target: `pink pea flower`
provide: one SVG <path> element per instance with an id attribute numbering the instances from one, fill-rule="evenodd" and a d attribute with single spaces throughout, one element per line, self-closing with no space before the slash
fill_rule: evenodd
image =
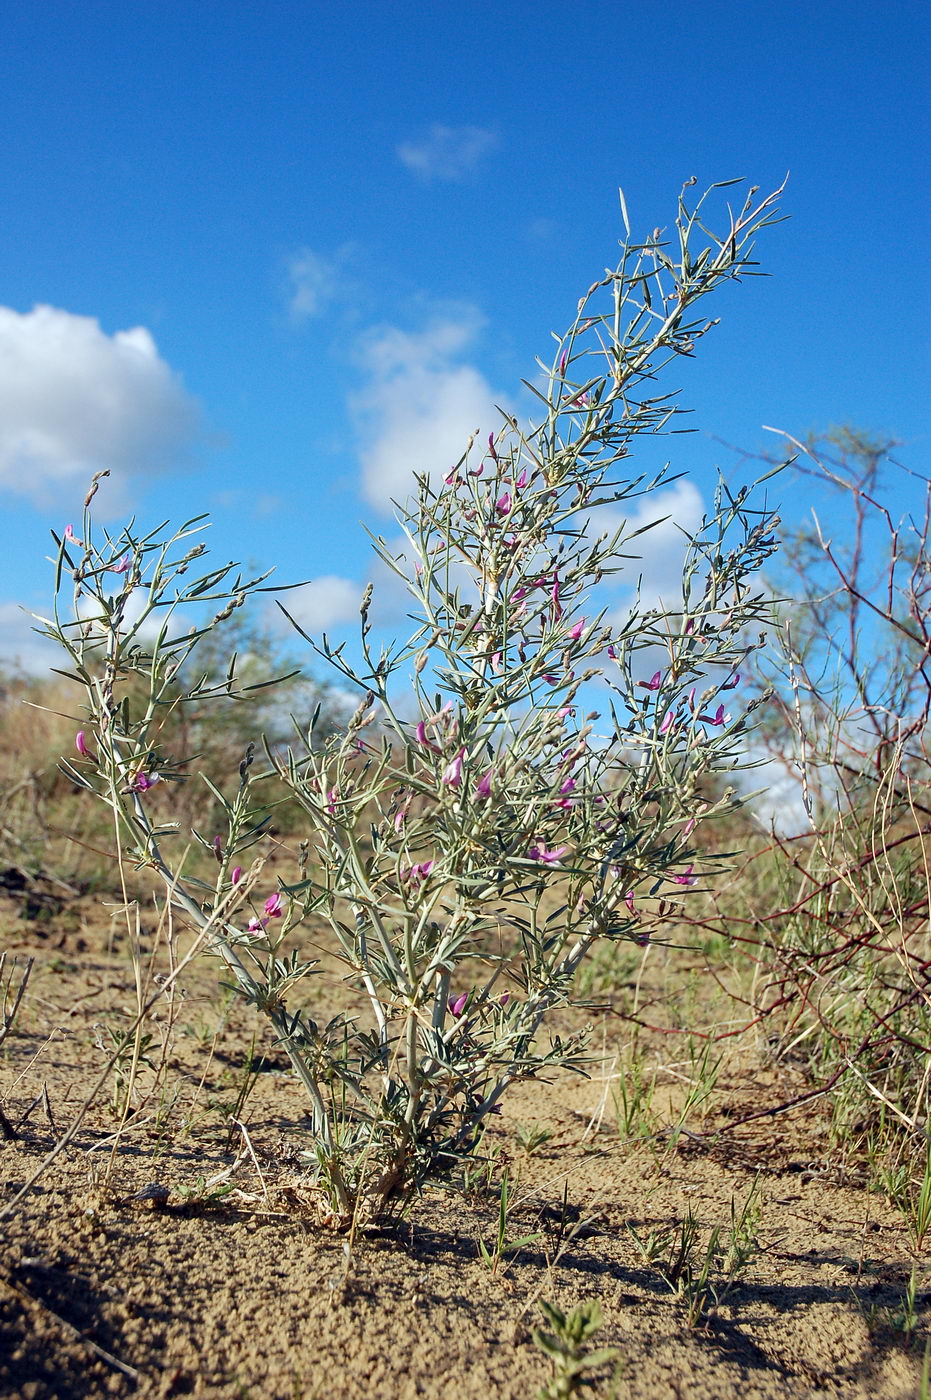
<path id="1" fill-rule="evenodd" d="M 649 681 L 641 681 L 637 684 L 653 693 L 659 689 L 662 682 L 662 673 L 658 670 L 653 675 Z"/>
<path id="2" fill-rule="evenodd" d="M 559 376 L 564 377 L 567 365 L 567 351 L 564 350 L 561 355 L 559 362 Z"/>
<path id="3" fill-rule="evenodd" d="M 674 883 L 685 886 L 694 886 L 697 882 L 697 876 L 693 875 L 694 867 L 691 863 L 682 874 L 672 877 Z"/>
<path id="4" fill-rule="evenodd" d="M 110 565 L 110 571 L 120 574 L 126 573 L 129 569 L 130 565 L 130 560 L 128 552 L 116 564 Z"/>
<path id="5" fill-rule="evenodd" d="M 725 713 L 725 706 L 722 704 L 718 706 L 713 717 L 708 715 L 699 715 L 700 720 L 716 727 L 720 727 L 729 721 L 730 716 Z"/>
<path id="6" fill-rule="evenodd" d="M 674 712 L 670 708 L 667 712 L 659 730 L 659 735 L 664 735 L 672 728 L 674 719 Z"/>
<path id="7" fill-rule="evenodd" d="M 685 825 L 683 829 L 683 835 L 688 836 L 694 829 L 696 825 L 696 818 L 690 818 Z"/>
<path id="8" fill-rule="evenodd" d="M 512 506 L 512 498 L 510 492 L 506 491 L 498 498 L 496 505 L 496 509 L 499 515 L 507 515 L 511 512 Z"/>
<path id="9" fill-rule="evenodd" d="M 613 645 L 609 645 L 607 649 L 607 655 L 612 659 L 617 660 L 617 650 Z"/>
<path id="10" fill-rule="evenodd" d="M 528 850 L 528 858 L 546 864 L 557 864 L 570 848 L 566 846 L 551 849 L 547 849 L 544 842 L 539 841 Z"/>
<path id="11" fill-rule="evenodd" d="M 576 787 L 576 782 L 574 778 L 568 777 L 563 783 L 560 788 L 560 796 L 555 805 L 560 808 L 567 809 L 571 807 L 571 803 L 568 796 Z"/>
<path id="12" fill-rule="evenodd" d="M 499 1004 L 503 1009 L 507 1006 L 511 998 L 510 992 L 504 991 L 499 998 Z"/>
<path id="13" fill-rule="evenodd" d="M 418 724 L 415 731 L 415 738 L 417 743 L 435 753 L 442 752 L 430 739 L 427 734 L 426 721 L 421 720 Z"/>
<path id="14" fill-rule="evenodd" d="M 91 756 L 90 751 L 87 745 L 84 731 L 78 731 L 75 737 L 75 747 L 78 753 L 83 757 L 87 758 Z"/>
<path id="15" fill-rule="evenodd" d="M 562 616 L 562 609 L 560 603 L 560 592 L 558 575 L 554 575 L 551 597 L 552 601 L 554 616 L 557 621 Z"/>
<path id="16" fill-rule="evenodd" d="M 138 792 L 143 793 L 149 790 L 160 781 L 160 776 L 156 773 L 147 774 L 141 770 L 135 774 L 133 781 L 133 786 Z"/>
<path id="17" fill-rule="evenodd" d="M 493 771 L 490 767 L 481 777 L 475 789 L 475 796 L 479 798 L 486 798 L 490 796 L 492 791 L 492 783 Z"/>
<path id="18" fill-rule="evenodd" d="M 327 796 L 326 810 L 331 815 L 335 815 L 336 807 L 339 797 L 339 789 L 335 788 L 328 791 Z"/>
<path id="19" fill-rule="evenodd" d="M 247 926 L 247 932 L 255 934 L 261 933 L 265 928 L 267 924 L 267 919 L 260 919 L 254 916 L 249 919 Z"/>
<path id="20" fill-rule="evenodd" d="M 485 467 L 484 463 L 482 463 L 475 469 L 471 469 L 468 471 L 468 475 L 474 478 L 482 477 Z"/>
<path id="21" fill-rule="evenodd" d="M 740 673 L 736 672 L 719 688 L 723 691 L 734 689 L 739 684 L 741 677 Z"/>
<path id="22" fill-rule="evenodd" d="M 400 833 L 406 820 L 406 812 L 402 807 L 395 815 L 393 821 L 393 825 L 395 832 Z"/>
<path id="23" fill-rule="evenodd" d="M 694 629 L 694 618 L 689 618 L 686 622 L 684 629 L 685 636 L 692 633 Z"/>
<path id="24" fill-rule="evenodd" d="M 212 845 L 218 859 L 222 857 L 222 838 L 217 834 L 213 839 Z"/>
<path id="25" fill-rule="evenodd" d="M 413 865 L 407 868 L 401 868 L 400 878 L 411 885 L 412 889 L 416 890 L 431 873 L 435 865 L 435 861 L 430 860 L 425 862 Z"/>
<path id="26" fill-rule="evenodd" d="M 279 918 L 283 916 L 284 910 L 284 905 L 281 893 L 277 892 L 267 898 L 264 905 L 265 913 L 268 918 Z"/>
<path id="27" fill-rule="evenodd" d="M 491 668 L 494 674 L 500 675 L 502 671 L 502 653 L 499 651 L 495 651 L 492 655 L 490 659 Z"/>
<path id="28" fill-rule="evenodd" d="M 81 546 L 82 542 L 74 533 L 73 527 L 70 523 L 66 525 L 64 532 L 64 540 L 69 543 Z"/>
<path id="29" fill-rule="evenodd" d="M 585 627 L 586 619 L 584 617 L 571 628 L 568 635 L 573 640 L 578 640 L 581 636 Z"/>
<path id="30" fill-rule="evenodd" d="M 494 433 L 490 433 L 488 438 L 489 452 L 493 460 L 498 461 L 498 456 L 495 445 L 494 437 Z"/>
<path id="31" fill-rule="evenodd" d="M 242 867 L 237 865 L 231 872 L 231 883 L 234 887 L 240 882 L 243 872 Z"/>
<path id="32" fill-rule="evenodd" d="M 552 673 L 544 673 L 543 678 L 547 683 L 556 686 L 559 682 L 559 677 Z"/>
<path id="33" fill-rule="evenodd" d="M 520 490 L 524 489 L 528 483 L 528 478 L 526 468 L 523 468 L 515 483 L 515 489 Z"/>
<path id="34" fill-rule="evenodd" d="M 634 894 L 633 890 L 628 890 L 624 896 L 624 902 L 631 914 L 635 914 L 636 910 L 635 909 Z"/>
<path id="35" fill-rule="evenodd" d="M 460 1019 L 464 1011 L 468 1001 L 469 993 L 465 992 L 456 997 L 449 998 L 448 1003 L 448 1008 L 450 1012 L 455 1019 Z"/>
<path id="36" fill-rule="evenodd" d="M 463 759 L 465 749 L 461 748 L 455 757 L 447 766 L 443 773 L 441 781 L 445 785 L 455 788 L 460 786 L 462 777 Z"/>

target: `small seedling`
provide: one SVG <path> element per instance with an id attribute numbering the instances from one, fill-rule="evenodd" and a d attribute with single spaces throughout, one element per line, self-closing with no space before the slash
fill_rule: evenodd
<path id="1" fill-rule="evenodd" d="M 578 1304 L 566 1314 L 556 1304 L 540 1299 L 540 1307 L 551 1330 L 533 1329 L 533 1342 L 551 1359 L 554 1371 L 553 1378 L 539 1393 L 539 1400 L 571 1400 L 582 1393 L 583 1388 L 592 1385 L 594 1381 L 590 1373 L 615 1360 L 618 1354 L 612 1347 L 589 1351 L 588 1344 L 603 1325 L 601 1303 L 596 1299 Z"/>
<path id="2" fill-rule="evenodd" d="M 510 1192 L 509 1174 L 506 1168 L 501 1179 L 497 1228 L 495 1237 L 490 1245 L 480 1238 L 478 1242 L 479 1254 L 483 1262 L 495 1276 L 506 1257 L 512 1260 L 521 1249 L 535 1242 L 541 1238 L 540 1232 L 535 1232 L 514 1240 L 508 1239 L 508 1216 L 512 1204 Z"/>
<path id="3" fill-rule="evenodd" d="M 515 1134 L 519 1148 L 525 1155 L 530 1156 L 553 1137 L 553 1131 L 539 1124 L 517 1124 Z"/>
<path id="4" fill-rule="evenodd" d="M 758 1183 L 755 1183 L 739 1211 L 732 1197 L 730 1225 L 713 1227 L 703 1248 L 701 1228 L 693 1212 L 689 1208 L 684 1219 L 672 1226 L 653 1231 L 644 1239 L 629 1225 L 628 1230 L 643 1258 L 655 1269 L 669 1289 L 685 1307 L 687 1325 L 691 1328 L 702 1325 L 727 1298 L 756 1251 L 759 1212 Z"/>

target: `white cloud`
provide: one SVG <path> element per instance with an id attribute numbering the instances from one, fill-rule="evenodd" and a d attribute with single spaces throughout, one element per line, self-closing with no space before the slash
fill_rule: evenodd
<path id="1" fill-rule="evenodd" d="M 48 671 L 50 667 L 62 664 L 63 654 L 53 643 L 35 633 L 32 629 L 35 624 L 33 617 L 16 602 L 0 603 L 0 668 L 36 674 Z"/>
<path id="2" fill-rule="evenodd" d="M 456 306 L 435 315 L 423 330 L 411 333 L 389 325 L 369 332 L 359 343 L 357 358 L 369 382 L 352 397 L 351 405 L 362 440 L 361 456 L 363 493 L 372 504 L 387 510 L 391 501 L 404 499 L 413 489 L 413 473 L 445 473 L 462 455 L 472 433 L 496 430 L 501 418 L 494 405 L 504 401 L 475 367 L 461 362 L 461 356 L 475 338 L 484 321 L 474 307 Z"/>
<path id="3" fill-rule="evenodd" d="M 320 315 L 329 304 L 346 290 L 344 267 L 353 250 L 351 245 L 345 245 L 332 256 L 322 255 L 306 245 L 298 250 L 289 258 L 287 266 L 287 292 L 288 310 L 292 322 L 300 324 Z"/>
<path id="4" fill-rule="evenodd" d="M 476 167 L 484 155 L 497 144 L 497 136 L 490 130 L 470 125 L 455 127 L 435 123 L 424 136 L 416 140 L 403 142 L 397 149 L 397 154 L 407 168 L 422 178 L 455 181 L 462 179 Z"/>
<path id="5" fill-rule="evenodd" d="M 111 505 L 122 481 L 131 476 L 166 471 L 185 459 L 200 430 L 200 411 L 179 378 L 159 354 L 150 332 L 141 326 L 107 335 L 96 319 L 41 304 L 26 314 L 0 306 L 0 485 L 44 505 L 60 500 L 62 492 L 85 487 L 94 471 L 110 468 L 117 490 L 109 493 Z"/>
<path id="6" fill-rule="evenodd" d="M 625 535 L 629 538 L 635 531 L 651 526 L 645 532 L 621 547 L 623 552 L 642 556 L 630 560 L 623 573 L 614 576 L 615 585 L 633 587 L 641 577 L 641 606 L 650 607 L 663 603 L 674 610 L 681 600 L 682 568 L 689 536 L 699 529 L 704 513 L 704 505 L 700 492 L 690 481 L 680 480 L 643 498 L 637 508 L 625 516 L 617 508 L 603 507 L 592 520 L 599 533 L 614 530 L 626 520 Z"/>
<path id="7" fill-rule="evenodd" d="M 296 589 L 292 590 L 285 596 L 284 605 L 289 613 L 312 636 L 332 627 L 347 623 L 358 617 L 363 590 L 361 586 L 346 578 L 335 575 L 323 575 Z"/>

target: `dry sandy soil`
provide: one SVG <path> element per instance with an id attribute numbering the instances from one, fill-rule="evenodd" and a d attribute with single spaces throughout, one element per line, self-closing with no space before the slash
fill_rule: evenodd
<path id="1" fill-rule="evenodd" d="M 765 1065 L 760 1046 L 733 1042 L 712 1096 L 682 1134 L 626 1143 L 619 1134 L 607 1076 L 630 1027 L 617 1015 L 624 989 L 605 997 L 595 1019 L 593 1075 L 519 1086 L 485 1142 L 516 1182 L 511 1234 L 538 1237 L 493 1273 L 481 1259 L 477 1240 L 493 1238 L 498 1188 L 431 1190 L 401 1220 L 359 1239 L 347 1269 L 344 1237 L 319 1225 L 301 1171 L 303 1106 L 280 1055 L 265 1042 L 242 1117 L 249 1137 L 227 1123 L 255 1028 L 249 1011 L 222 998 L 213 964 L 201 964 L 186 981 L 159 1096 L 145 1099 L 115 1145 L 111 1079 L 68 1146 L 0 1231 L 0 1395 L 34 1400 L 99 1395 L 319 1398 L 503 1397 L 532 1400 L 551 1376 L 550 1364 L 532 1340 L 540 1296 L 565 1308 L 598 1297 L 605 1317 L 596 1345 L 616 1348 L 617 1360 L 596 1370 L 591 1394 L 623 1400 L 743 1400 L 819 1396 L 917 1397 L 931 1297 L 919 1293 L 920 1326 L 909 1340 L 894 1323 L 913 1264 L 902 1220 L 849 1169 L 842 1173 L 829 1154 L 819 1108 L 731 1128 L 736 1119 L 792 1093 L 787 1071 Z M 0 1055 L 0 1101 L 16 1137 L 0 1143 L 0 1206 L 12 1198 L 68 1126 L 106 1059 L 96 1042 L 134 1004 L 132 977 L 122 944 L 91 906 L 62 910 L 44 928 L 5 909 L 3 947 L 37 957 L 28 1000 Z M 706 1234 L 759 1184 L 758 1246 L 725 1300 L 696 1324 L 633 1239 L 694 1214 Z M 660 1073 L 658 1099 L 672 1116 L 682 1071 Z M 552 1135 L 529 1153 L 519 1144 L 519 1124 L 537 1124 Z M 669 1043 L 647 1047 L 660 1065 L 674 1057 Z"/>

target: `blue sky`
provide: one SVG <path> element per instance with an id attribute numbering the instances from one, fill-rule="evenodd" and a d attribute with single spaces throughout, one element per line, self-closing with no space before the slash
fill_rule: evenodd
<path id="1" fill-rule="evenodd" d="M 78 519 L 86 478 L 98 464 L 114 472 L 99 499 L 112 522 L 131 509 L 146 521 L 210 509 L 219 552 L 277 566 L 282 580 L 324 579 L 304 600 L 306 621 L 339 629 L 371 571 L 361 520 L 390 533 L 386 499 L 402 490 L 409 469 L 445 465 L 465 431 L 492 428 L 490 402 L 519 402 L 519 383 L 573 313 L 578 296 L 616 255 L 622 184 L 635 233 L 671 223 L 680 184 L 743 175 L 767 189 L 792 172 L 783 206 L 792 219 L 766 232 L 758 250 L 768 278 L 748 281 L 717 299 L 722 324 L 665 387 L 681 387 L 696 433 L 668 440 L 668 453 L 691 481 L 666 503 L 686 521 L 709 491 L 713 466 L 735 463 L 715 437 L 753 450 L 767 444 L 764 422 L 798 433 L 844 421 L 901 438 L 903 461 L 928 471 L 927 256 L 927 6 L 912 4 L 575 4 L 406 4 L 56 3 L 7 10 L 0 73 L 2 215 L 0 230 L 0 473 L 6 566 L 0 584 L 0 656 L 33 657 L 16 604 L 46 607 L 48 529 Z M 786 491 L 787 515 L 804 507 L 804 486 Z"/>

